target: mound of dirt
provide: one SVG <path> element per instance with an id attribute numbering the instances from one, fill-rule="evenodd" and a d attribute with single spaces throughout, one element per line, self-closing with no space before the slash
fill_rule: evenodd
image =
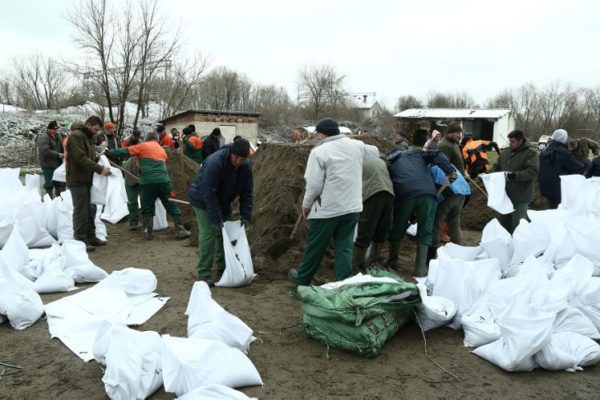
<path id="1" fill-rule="evenodd" d="M 167 164 L 170 179 L 175 193 L 175 197 L 180 200 L 189 201 L 188 192 L 190 185 L 193 182 L 200 167 L 197 163 L 182 154 L 178 151 L 174 151 L 169 154 L 169 160 Z M 195 215 L 191 206 L 179 204 L 178 205 L 182 212 L 182 219 L 186 228 L 191 231 L 192 234 L 189 240 L 191 245 L 197 245 L 198 241 L 198 232 Z"/>
<path id="2" fill-rule="evenodd" d="M 312 148 L 316 143 L 309 142 L 304 144 L 290 144 L 264 143 L 256 153 L 253 162 L 254 191 L 253 223 L 248 230 L 248 236 L 253 256 L 259 260 L 263 270 L 258 272 L 269 272 L 284 273 L 289 268 L 297 267 L 303 255 L 303 248 L 306 242 L 307 224 L 301 223 L 296 233 L 293 245 L 277 259 L 273 260 L 270 256 L 270 251 L 276 243 L 289 237 L 296 221 L 300 214 L 305 185 L 304 174 L 308 157 Z M 370 136 L 352 136 L 355 138 L 378 147 L 381 153 L 387 154 L 393 147 L 393 143 L 381 138 Z M 325 257 L 324 262 L 330 265 L 333 253 L 330 248 Z"/>

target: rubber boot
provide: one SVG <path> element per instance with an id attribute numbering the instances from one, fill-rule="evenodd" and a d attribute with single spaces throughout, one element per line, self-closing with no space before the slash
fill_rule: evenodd
<path id="1" fill-rule="evenodd" d="M 364 268 L 365 258 L 366 253 L 367 249 L 362 247 L 357 246 L 355 245 L 353 249 L 352 260 L 352 269 L 353 273 L 356 273 L 360 271 Z"/>
<path id="2" fill-rule="evenodd" d="M 381 254 L 383 243 L 378 243 L 372 242 L 371 247 L 371 254 L 370 252 L 369 258 L 367 262 L 369 266 L 374 265 L 374 264 L 379 265 L 382 263 Z"/>
<path id="3" fill-rule="evenodd" d="M 48 194 L 51 199 L 53 199 L 55 197 L 53 191 L 53 189 L 46 189 L 46 193 Z"/>
<path id="4" fill-rule="evenodd" d="M 191 236 L 191 233 L 185 229 L 181 216 L 182 215 L 174 215 L 172 216 L 175 226 L 176 230 L 175 234 L 178 239 L 183 239 L 187 238 Z"/>
<path id="5" fill-rule="evenodd" d="M 441 226 L 441 236 L 440 238 L 441 242 L 446 243 L 450 242 L 451 240 L 450 236 L 449 235 L 448 224 L 444 222 Z"/>
<path id="6" fill-rule="evenodd" d="M 429 246 L 422 244 L 417 243 L 417 249 L 415 263 L 415 268 L 413 276 L 416 277 L 423 277 L 427 276 L 428 270 L 427 263 L 427 259 Z"/>
<path id="7" fill-rule="evenodd" d="M 434 247 L 429 247 L 427 253 L 427 266 L 429 263 L 429 261 L 433 260 L 431 259 L 436 259 L 437 255 L 437 249 Z"/>
<path id="8" fill-rule="evenodd" d="M 56 197 L 60 197 L 60 194 L 65 190 L 61 187 L 56 187 L 54 188 L 55 196 Z"/>
<path id="9" fill-rule="evenodd" d="M 153 216 L 143 216 L 143 221 L 145 229 L 145 237 L 148 241 L 153 239 Z"/>
<path id="10" fill-rule="evenodd" d="M 398 270 L 399 266 L 399 259 L 400 243 L 402 242 L 390 242 L 389 245 L 389 254 L 388 259 L 384 262 L 385 267 L 390 268 L 388 269 Z"/>

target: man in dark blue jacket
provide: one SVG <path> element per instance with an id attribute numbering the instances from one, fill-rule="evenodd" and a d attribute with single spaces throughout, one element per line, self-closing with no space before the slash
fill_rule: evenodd
<path id="1" fill-rule="evenodd" d="M 389 235 L 390 248 L 389 255 L 386 265 L 391 268 L 398 268 L 400 243 L 409 225 L 409 220 L 412 214 L 416 213 L 418 223 L 417 228 L 417 255 L 416 255 L 414 276 L 421 277 L 427 275 L 427 266 L 426 262 L 428 250 L 432 243 L 432 239 L 434 220 L 437 204 L 436 197 L 437 193 L 429 165 L 437 165 L 447 176 L 451 183 L 457 178 L 457 174 L 444 154 L 437 150 L 430 150 L 426 151 L 418 150 L 401 151 L 400 149 L 394 149 L 388 157 L 388 169 L 394 186 L 395 199 L 392 228 Z"/>
<path id="2" fill-rule="evenodd" d="M 581 174 L 585 172 L 585 165 L 577 161 L 574 155 L 567 149 L 568 133 L 563 129 L 558 129 L 551 136 L 552 141 L 548 147 L 541 152 L 540 157 L 540 164 L 538 177 L 541 194 L 549 200 L 549 208 L 556 209 L 561 201 L 561 192 L 560 175 Z"/>
<path id="3" fill-rule="evenodd" d="M 206 159 L 199 173 L 189 190 L 189 198 L 196 214 L 199 232 L 199 259 L 197 267 L 198 279 L 207 282 L 210 286 L 215 284 L 212 278 L 212 269 L 213 259 L 216 258 L 217 273 L 221 274 L 225 268 L 222 228 L 224 221 L 231 219 L 231 204 L 236 197 L 240 196 L 240 206 L 241 224 L 243 225 L 249 221 L 252 213 L 253 193 L 253 179 L 251 162 L 248 160 L 250 145 L 246 139 L 241 139 L 236 141 L 229 146 L 219 150 Z"/>

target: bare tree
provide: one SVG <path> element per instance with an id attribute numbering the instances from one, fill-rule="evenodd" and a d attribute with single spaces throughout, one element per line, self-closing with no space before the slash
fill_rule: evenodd
<path id="1" fill-rule="evenodd" d="M 10 80 L 6 79 L 0 79 L 0 103 L 12 105 L 15 104 L 14 89 L 12 84 Z"/>
<path id="2" fill-rule="evenodd" d="M 59 101 L 63 98 L 66 91 L 66 86 L 68 81 L 66 73 L 57 61 L 49 57 L 44 57 L 39 54 L 34 54 L 25 58 L 14 58 L 13 63 L 15 74 L 14 81 L 17 95 L 25 108 L 48 109 L 58 107 Z"/>
<path id="3" fill-rule="evenodd" d="M 454 94 L 446 93 L 430 92 L 427 97 L 427 107 L 432 108 L 471 108 L 477 106 L 472 98 L 472 97 L 465 92 L 458 92 Z"/>
<path id="4" fill-rule="evenodd" d="M 422 108 L 423 106 L 421 100 L 417 99 L 415 96 L 411 95 L 403 95 L 405 96 L 400 96 L 397 101 L 397 107 L 398 111 L 402 111 L 407 109 L 416 108 Z"/>
<path id="5" fill-rule="evenodd" d="M 337 107 L 346 106 L 346 93 L 343 86 L 345 76 L 341 75 L 332 67 L 328 65 L 318 67 L 307 67 L 299 71 L 298 82 L 298 95 L 300 105 L 312 110 L 312 118 L 318 120 L 323 115 L 323 111 L 328 108 L 333 110 Z"/>

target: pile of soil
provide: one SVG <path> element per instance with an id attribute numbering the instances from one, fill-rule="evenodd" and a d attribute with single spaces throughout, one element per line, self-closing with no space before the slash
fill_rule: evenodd
<path id="1" fill-rule="evenodd" d="M 169 175 L 175 194 L 175 198 L 189 202 L 188 191 L 191 184 L 194 180 L 200 167 L 197 163 L 192 160 L 178 151 L 174 151 L 169 154 L 169 160 L 167 164 Z M 192 207 L 187 205 L 179 204 L 178 205 L 182 212 L 182 219 L 186 228 L 191 231 L 192 234 L 189 240 L 190 245 L 197 245 L 198 241 L 198 232 L 195 214 Z"/>

